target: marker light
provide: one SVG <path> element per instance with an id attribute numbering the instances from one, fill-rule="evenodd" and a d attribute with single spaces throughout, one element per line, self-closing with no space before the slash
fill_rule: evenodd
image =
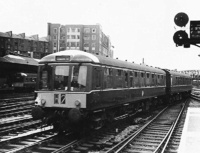
<path id="1" fill-rule="evenodd" d="M 42 99 L 41 102 L 42 105 L 44 106 L 46 102 L 46 100 Z"/>
<path id="2" fill-rule="evenodd" d="M 80 104 L 81 104 L 79 100 L 76 100 L 75 102 L 75 106 L 80 106 Z"/>

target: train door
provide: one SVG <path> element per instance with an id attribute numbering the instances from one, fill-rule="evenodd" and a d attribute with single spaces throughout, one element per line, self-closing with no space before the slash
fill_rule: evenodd
<path id="1" fill-rule="evenodd" d="M 93 89 L 98 90 L 102 90 L 103 88 L 103 80 L 102 71 L 102 67 L 101 67 L 95 66 L 97 67 L 93 67 Z"/>

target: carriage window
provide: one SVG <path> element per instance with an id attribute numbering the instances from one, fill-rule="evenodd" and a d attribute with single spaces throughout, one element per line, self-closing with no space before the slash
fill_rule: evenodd
<path id="1" fill-rule="evenodd" d="M 137 77 L 137 72 L 135 72 L 135 77 Z"/>
<path id="2" fill-rule="evenodd" d="M 141 77 L 143 78 L 144 77 L 144 73 L 141 73 Z"/>
<path id="3" fill-rule="evenodd" d="M 55 66 L 54 81 L 54 89 L 57 90 L 67 90 L 68 86 L 69 69 L 69 66 Z"/>
<path id="4" fill-rule="evenodd" d="M 95 79 L 94 83 L 94 87 L 95 89 L 99 89 L 101 86 L 101 70 L 97 68 L 94 68 L 94 81 Z"/>
<path id="5" fill-rule="evenodd" d="M 116 87 L 119 88 L 123 87 L 124 81 L 123 82 L 122 70 L 116 70 Z"/>
<path id="6" fill-rule="evenodd" d="M 117 75 L 120 76 L 122 75 L 122 70 L 117 70 Z"/>
<path id="7" fill-rule="evenodd" d="M 85 91 L 86 87 L 87 70 L 87 66 L 80 66 L 76 65 L 78 66 L 72 66 L 72 70 L 71 83 L 71 91 Z"/>
<path id="8" fill-rule="evenodd" d="M 104 71 L 104 88 L 112 88 L 113 86 L 113 69 L 111 68 L 105 68 Z"/>
<path id="9" fill-rule="evenodd" d="M 148 72 L 147 74 L 147 78 L 149 78 L 150 74 Z"/>
<path id="10" fill-rule="evenodd" d="M 125 87 L 128 87 L 128 72 L 126 71 L 124 71 L 125 81 Z"/>
<path id="11" fill-rule="evenodd" d="M 133 72 L 128 73 L 130 74 L 130 87 L 133 87 L 134 86 L 133 77 Z"/>
<path id="12" fill-rule="evenodd" d="M 39 85 L 39 89 L 44 90 L 51 90 L 52 85 L 51 87 L 52 74 L 52 70 L 53 70 L 52 66 L 44 65 L 46 66 L 40 66 L 39 69 L 39 77 L 38 81 Z"/>

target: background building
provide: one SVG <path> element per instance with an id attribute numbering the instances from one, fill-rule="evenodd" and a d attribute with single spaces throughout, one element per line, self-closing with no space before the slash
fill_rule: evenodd
<path id="1" fill-rule="evenodd" d="M 39 59 L 46 55 L 47 55 L 52 52 L 49 52 L 49 42 L 48 37 L 39 38 L 38 35 L 26 36 L 25 37 L 25 33 L 17 34 L 13 34 L 12 31 L 11 31 L 3 33 L 1 31 L 0 34 L 0 57 L 2 57 L 9 54 L 24 56 Z"/>
<path id="2" fill-rule="evenodd" d="M 113 58 L 113 52 L 110 39 L 109 36 L 105 35 L 102 30 L 101 25 L 98 24 L 94 25 L 65 25 L 48 23 L 48 36 L 50 41 L 49 42 L 49 49 L 51 53 L 72 49 L 82 50 L 91 53 L 111 57 Z"/>

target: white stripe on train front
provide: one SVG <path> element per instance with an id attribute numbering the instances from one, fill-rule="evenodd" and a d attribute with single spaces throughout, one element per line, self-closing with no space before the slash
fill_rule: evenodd
<path id="1" fill-rule="evenodd" d="M 76 108 L 77 103 L 79 103 L 81 109 L 82 108 L 86 108 L 86 94 L 80 93 L 75 94 L 73 93 L 74 94 L 69 93 L 65 94 L 67 93 L 38 93 L 38 97 L 37 98 L 41 99 L 40 100 L 44 99 L 46 102 L 44 107 L 53 107 L 70 108 Z"/>

